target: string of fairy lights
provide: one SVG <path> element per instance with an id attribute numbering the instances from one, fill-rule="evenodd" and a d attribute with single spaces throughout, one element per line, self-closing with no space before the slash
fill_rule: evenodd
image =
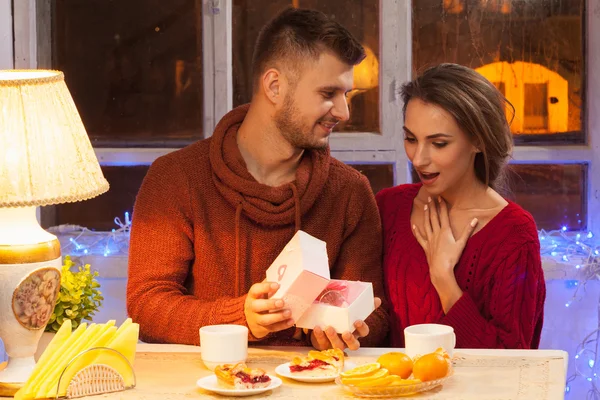
<path id="1" fill-rule="evenodd" d="M 560 263 L 568 265 L 575 269 L 575 279 L 565 281 L 568 289 L 574 289 L 571 298 L 565 303 L 565 307 L 570 308 L 576 300 L 580 302 L 586 292 L 586 286 L 589 282 L 600 279 L 600 243 L 591 231 L 586 234 L 569 232 L 565 226 L 558 230 L 549 231 L 541 230 L 539 234 L 541 253 L 543 257 L 549 257 Z M 566 390 L 567 395 L 571 390 L 572 385 L 579 379 L 583 379 L 588 382 L 589 389 L 586 395 L 586 399 L 600 400 L 600 386 L 598 381 L 600 345 L 600 298 L 596 309 L 597 327 L 590 332 L 578 343 L 573 357 L 575 372 L 567 378 Z"/>
<path id="2" fill-rule="evenodd" d="M 98 255 L 106 257 L 113 256 L 127 256 L 129 251 L 129 239 L 131 227 L 131 220 L 129 212 L 125 212 L 124 221 L 117 217 L 114 218 L 114 223 L 118 226 L 110 231 L 96 231 L 77 225 L 61 225 L 47 229 L 48 231 L 56 235 L 61 243 L 61 249 L 63 253 L 73 256 L 87 256 Z"/>
<path id="3" fill-rule="evenodd" d="M 569 232 L 565 226 L 560 229 L 549 231 L 539 230 L 541 257 L 574 267 L 576 279 L 566 280 L 567 288 L 574 289 L 572 297 L 564 304 L 567 308 L 582 299 L 587 284 L 593 280 L 600 280 L 600 243 L 592 232 L 584 233 L 577 233 Z M 77 225 L 62 225 L 48 229 L 52 233 L 56 234 L 61 242 L 63 253 L 73 256 L 100 256 L 107 257 L 128 255 L 131 224 L 130 213 L 126 212 L 122 221 L 118 216 L 113 220 L 117 227 L 107 232 L 94 231 Z M 597 309 L 597 316 L 599 323 L 596 329 L 588 333 L 577 346 L 574 358 L 575 373 L 567 378 L 566 392 L 569 393 L 574 382 L 579 379 L 584 379 L 590 387 L 586 399 L 600 400 L 600 385 L 598 378 L 600 363 L 600 300 Z"/>

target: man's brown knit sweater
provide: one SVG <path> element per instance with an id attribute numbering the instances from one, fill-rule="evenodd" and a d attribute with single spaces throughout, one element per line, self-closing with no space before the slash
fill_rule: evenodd
<path id="1" fill-rule="evenodd" d="M 140 339 L 149 342 L 199 344 L 199 327 L 220 323 L 247 325 L 243 309 L 247 292 L 252 284 L 265 280 L 265 271 L 297 230 L 301 229 L 326 242 L 332 279 L 359 280 L 373 283 L 375 295 L 383 298 L 381 258 L 381 227 L 377 207 L 367 179 L 355 170 L 330 157 L 328 150 L 306 151 L 297 171 L 295 182 L 277 187 L 270 187 L 259 183 L 248 173 L 236 143 L 237 130 L 247 111 L 247 106 L 233 109 L 220 121 L 213 136 L 157 159 L 151 166 L 139 192 L 134 209 L 130 245 L 127 307 L 129 315 L 140 324 Z M 388 329 L 388 317 L 384 306 L 375 311 L 366 321 L 370 328 L 370 335 L 360 340 L 363 346 L 376 346 L 383 341 Z M 303 344 L 292 338 L 294 327 L 259 340 L 260 344 L 278 345 Z M 250 341 L 258 341 L 251 334 Z"/>

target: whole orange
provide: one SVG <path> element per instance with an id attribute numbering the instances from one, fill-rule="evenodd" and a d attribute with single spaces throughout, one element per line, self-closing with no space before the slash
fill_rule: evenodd
<path id="1" fill-rule="evenodd" d="M 416 360 L 413 367 L 413 377 L 422 381 L 429 381 L 441 378 L 447 375 L 449 367 L 449 363 L 443 355 L 437 352 L 424 355 Z"/>
<path id="2" fill-rule="evenodd" d="M 411 375 L 413 367 L 413 362 L 411 358 L 407 355 L 403 353 L 397 352 L 390 352 L 382 355 L 378 358 L 377 362 L 384 368 L 388 370 L 390 374 L 399 376 L 403 379 L 407 379 Z"/>

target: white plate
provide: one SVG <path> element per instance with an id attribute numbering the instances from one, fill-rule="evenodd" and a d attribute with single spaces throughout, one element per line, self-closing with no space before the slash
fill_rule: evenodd
<path id="1" fill-rule="evenodd" d="M 197 382 L 197 386 L 201 388 L 221 395 L 239 397 L 249 396 L 263 393 L 281 386 L 282 382 L 280 378 L 270 375 L 271 382 L 269 386 L 265 388 L 249 389 L 229 389 L 221 387 L 218 384 L 216 374 L 199 379 Z"/>
<path id="2" fill-rule="evenodd" d="M 298 375 L 292 374 L 289 368 L 290 363 L 286 363 L 280 365 L 275 368 L 275 372 L 279 375 L 287 378 L 302 382 L 314 383 L 318 383 L 331 382 L 335 380 L 338 375 L 326 376 L 315 376 L 315 377 L 303 375 Z M 356 367 L 355 363 L 345 361 L 343 371 L 346 371 Z"/>

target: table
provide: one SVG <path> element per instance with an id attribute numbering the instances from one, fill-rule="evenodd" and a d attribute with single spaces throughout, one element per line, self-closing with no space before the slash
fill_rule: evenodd
<path id="1" fill-rule="evenodd" d="M 468 400 L 530 400 L 563 399 L 568 353 L 558 350 L 477 350 L 459 349 L 455 351 L 455 375 L 442 387 L 411 398 L 423 399 Z M 221 396 L 197 388 L 196 383 L 198 379 L 211 374 L 203 365 L 200 356 L 200 348 L 192 346 L 139 344 L 134 368 L 137 378 L 137 388 L 123 392 L 103 395 L 96 398 L 126 400 L 133 399 L 152 400 L 199 399 L 203 398 L 226 399 Z M 288 399 L 356 399 L 333 383 L 317 384 L 306 384 L 283 378 L 283 385 L 275 390 L 249 398 Z M 272 347 L 254 348 L 250 347 L 248 365 L 265 369 L 271 375 L 277 365 L 290 361 L 293 356 L 307 353 L 308 348 L 292 347 Z M 376 348 L 363 348 L 357 351 L 348 351 L 348 360 L 358 365 L 375 361 L 380 354 L 391 351 L 402 351 L 402 349 Z"/>

